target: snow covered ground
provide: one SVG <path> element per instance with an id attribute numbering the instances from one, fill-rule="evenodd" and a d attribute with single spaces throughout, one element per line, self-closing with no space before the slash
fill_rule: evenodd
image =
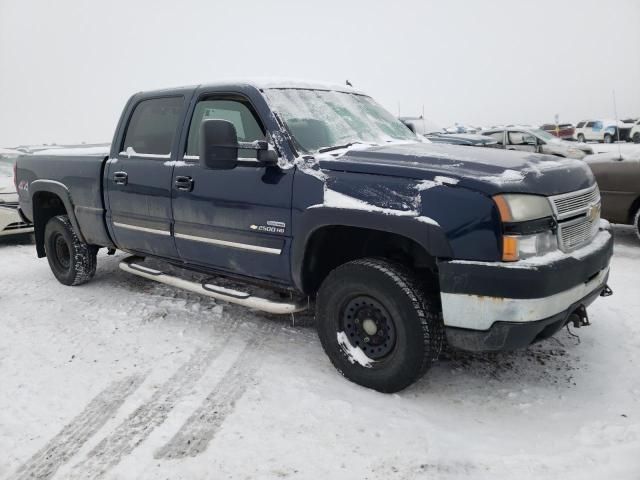
<path id="1" fill-rule="evenodd" d="M 565 332 L 524 352 L 494 355 L 446 354 L 419 383 L 397 395 L 385 395 L 351 384 L 337 374 L 322 351 L 309 318 L 299 318 L 295 326 L 289 318 L 271 317 L 190 294 L 123 273 L 116 267 L 122 256 L 100 256 L 96 280 L 82 287 L 64 287 L 53 279 L 45 259 L 36 259 L 33 244 L 5 238 L 0 245 L 0 478 L 198 479 L 203 478 L 401 479 L 635 479 L 640 478 L 640 295 L 640 242 L 627 227 L 616 227 L 616 250 L 610 283 L 615 295 L 598 301 L 590 309 L 592 326 L 578 330 L 580 341 Z"/>

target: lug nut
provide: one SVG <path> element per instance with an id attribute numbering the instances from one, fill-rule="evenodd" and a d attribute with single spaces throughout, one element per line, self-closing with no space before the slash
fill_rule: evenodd
<path id="1" fill-rule="evenodd" d="M 365 337 L 364 340 L 367 344 L 368 343 L 370 342 L 370 338 L 369 337 Z"/>

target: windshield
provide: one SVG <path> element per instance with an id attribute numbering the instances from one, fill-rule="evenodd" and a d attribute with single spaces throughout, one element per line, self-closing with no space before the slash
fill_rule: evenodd
<path id="1" fill-rule="evenodd" d="M 11 157 L 0 155 L 0 177 L 13 177 L 13 166 L 15 162 L 16 158 L 15 157 Z"/>
<path id="2" fill-rule="evenodd" d="M 418 141 L 418 137 L 403 124 L 369 97 L 357 94 L 343 92 L 300 89 L 266 89 L 265 94 L 272 108 L 284 122 L 299 148 L 307 152 L 316 152 L 323 149 L 360 143 L 377 145 L 397 141 Z"/>
<path id="3" fill-rule="evenodd" d="M 533 129 L 529 130 L 529 132 L 538 137 L 544 140 L 549 141 L 553 140 L 557 140 L 559 139 L 555 136 L 543 130 L 539 129 Z"/>

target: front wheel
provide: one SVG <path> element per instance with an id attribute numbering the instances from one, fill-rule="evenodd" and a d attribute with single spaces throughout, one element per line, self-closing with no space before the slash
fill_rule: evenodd
<path id="1" fill-rule="evenodd" d="M 613 142 L 613 138 L 612 135 L 608 134 L 605 134 L 604 137 L 604 143 L 606 143 L 608 144 Z"/>
<path id="2" fill-rule="evenodd" d="M 51 269 L 56 279 L 63 284 L 73 286 L 82 284 L 87 282 L 95 275 L 97 250 L 96 248 L 81 241 L 76 234 L 67 215 L 59 215 L 50 219 L 45 227 L 44 242 L 45 252 Z"/>
<path id="3" fill-rule="evenodd" d="M 640 144 L 640 132 L 636 132 L 633 136 L 632 139 L 634 143 L 639 144 Z"/>
<path id="4" fill-rule="evenodd" d="M 318 293 L 316 304 L 316 320 L 318 332 L 323 348 L 338 371 L 350 380 L 360 385 L 387 393 L 397 392 L 407 387 L 423 375 L 438 356 L 442 345 L 443 331 L 441 308 L 437 296 L 427 297 L 414 274 L 403 266 L 383 259 L 370 258 L 352 261 L 333 270 L 324 281 Z"/>
<path id="5" fill-rule="evenodd" d="M 639 240 L 640 238 L 640 207 L 638 207 L 634 215 L 633 216 L 633 224 L 635 232 Z"/>

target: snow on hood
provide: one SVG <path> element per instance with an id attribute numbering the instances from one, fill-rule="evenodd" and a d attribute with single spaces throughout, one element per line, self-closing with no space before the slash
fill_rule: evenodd
<path id="1" fill-rule="evenodd" d="M 439 175 L 458 181 L 457 186 L 480 191 L 490 195 L 509 192 L 554 195 L 582 189 L 591 186 L 595 181 L 589 168 L 581 160 L 561 159 L 545 155 L 496 149 L 471 148 L 453 145 L 417 143 L 397 144 L 373 147 L 362 150 L 350 150 L 340 156 L 329 159 L 325 157 L 318 160 L 320 168 L 328 170 L 338 170 L 428 180 L 434 180 Z"/>

